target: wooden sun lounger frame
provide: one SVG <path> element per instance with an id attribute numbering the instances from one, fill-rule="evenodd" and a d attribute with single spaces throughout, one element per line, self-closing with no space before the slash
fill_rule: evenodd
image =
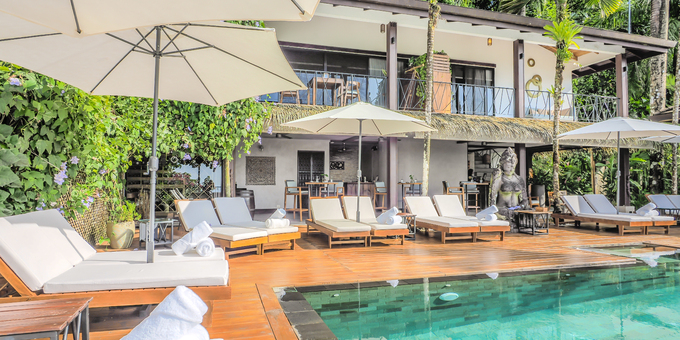
<path id="1" fill-rule="evenodd" d="M 130 289 L 61 293 L 49 293 L 35 292 L 30 289 L 26 285 L 6 263 L 3 259 L 0 258 L 0 273 L 8 282 L 21 296 L 17 297 L 12 297 L 0 298 L 0 303 L 5 303 L 52 299 L 92 297 L 89 307 L 93 308 L 158 304 L 169 294 L 175 289 L 175 287 L 159 288 Z M 208 312 L 204 315 L 203 324 L 206 328 L 212 326 L 214 305 L 214 301 L 231 299 L 231 287 L 228 283 L 226 286 L 195 286 L 189 287 L 205 302 L 208 307 Z"/>
<path id="2" fill-rule="evenodd" d="M 670 226 L 675 225 L 677 221 L 621 221 L 602 218 L 587 217 L 568 214 L 561 214 L 553 213 L 551 217 L 554 219 L 555 226 L 559 228 L 560 220 L 572 220 L 578 222 L 576 223 L 585 222 L 596 223 L 599 229 L 599 224 L 603 224 L 616 225 L 618 229 L 618 233 L 621 237 L 626 233 L 634 233 L 639 232 L 644 235 L 648 235 L 649 229 L 651 227 L 659 227 L 664 228 L 665 234 L 669 234 Z M 625 227 L 636 227 L 640 229 L 626 230 Z"/>
<path id="3" fill-rule="evenodd" d="M 318 224 L 311 219 L 306 219 L 307 231 L 307 237 L 309 234 L 310 228 L 316 229 L 318 231 L 328 236 L 328 245 L 330 250 L 333 244 L 358 244 L 363 243 L 365 247 L 370 246 L 371 231 L 349 232 L 340 232 L 329 229 L 323 226 Z M 353 237 L 359 237 L 364 239 L 362 240 L 333 240 L 333 238 L 350 238 Z"/>
<path id="4" fill-rule="evenodd" d="M 295 251 L 296 247 L 295 240 L 301 238 L 301 232 L 295 232 L 293 233 L 286 233 L 270 235 L 263 237 L 252 238 L 243 240 L 234 241 L 223 238 L 220 237 L 220 234 L 213 233 L 210 237 L 214 241 L 216 246 L 224 248 L 225 252 L 225 259 L 228 259 L 230 255 L 234 255 L 243 253 L 247 253 L 255 251 L 257 255 L 264 255 L 265 246 L 270 246 L 277 243 L 290 242 L 290 249 Z M 182 214 L 178 211 L 179 218 L 184 226 L 183 234 L 181 231 L 178 235 L 182 236 L 186 234 L 188 226 L 184 220 Z M 179 206 L 176 204 L 181 201 L 195 201 L 193 200 L 175 200 L 175 206 Z M 214 202 L 209 200 L 214 207 Z M 220 217 L 215 210 L 216 216 Z M 255 248 L 245 248 L 253 246 Z"/>
<path id="5" fill-rule="evenodd" d="M 387 243 L 392 240 L 387 237 L 394 236 L 398 236 L 397 240 L 400 240 L 400 245 L 404 245 L 406 235 L 409 235 L 409 229 L 384 229 L 376 230 L 372 229 L 368 241 L 369 248 L 373 242 Z M 378 238 L 374 240 L 374 237 Z"/>

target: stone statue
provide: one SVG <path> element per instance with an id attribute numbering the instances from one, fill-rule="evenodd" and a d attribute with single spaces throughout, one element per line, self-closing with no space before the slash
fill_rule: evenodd
<path id="1" fill-rule="evenodd" d="M 492 178 L 490 184 L 491 188 L 490 195 L 490 204 L 496 205 L 499 210 L 498 214 L 510 219 L 510 208 L 519 206 L 523 209 L 528 208 L 528 197 L 526 189 L 525 180 L 514 172 L 518 162 L 518 158 L 512 148 L 508 148 L 501 156 L 499 164 L 500 169 L 493 169 Z"/>

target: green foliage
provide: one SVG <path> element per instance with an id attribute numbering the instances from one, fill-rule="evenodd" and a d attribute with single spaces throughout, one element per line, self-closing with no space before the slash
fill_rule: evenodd
<path id="1" fill-rule="evenodd" d="M 112 223 L 128 222 L 136 220 L 140 218 L 140 216 L 136 210 L 136 204 L 130 201 L 126 201 L 118 206 L 110 212 L 109 219 Z"/>
<path id="2" fill-rule="evenodd" d="M 409 68 L 413 68 L 421 66 L 414 71 L 418 73 L 418 78 L 425 81 L 427 74 L 427 55 L 426 53 L 416 57 L 410 58 L 408 62 Z M 434 51 L 433 54 L 439 54 L 444 55 L 447 53 L 443 51 Z M 451 73 L 451 69 L 449 65 L 449 70 Z"/>
<path id="3" fill-rule="evenodd" d="M 573 20 L 568 19 L 561 22 L 552 21 L 552 25 L 547 25 L 543 28 L 547 31 L 544 35 L 550 38 L 556 42 L 556 49 L 555 54 L 558 60 L 565 62 L 571 59 L 573 55 L 569 48 L 573 46 L 580 50 L 580 48 L 573 39 L 583 39 L 577 35 L 581 32 L 582 27 L 577 25 Z"/>
<path id="4" fill-rule="evenodd" d="M 580 195 L 593 192 L 590 177 L 591 166 L 589 153 L 584 150 L 576 150 L 572 151 L 561 151 L 560 176 L 560 190 L 565 190 L 571 194 L 578 194 Z M 531 182 L 535 184 L 545 185 L 547 191 L 553 191 L 552 178 L 552 170 L 553 162 L 551 153 L 542 153 L 534 155 L 532 163 L 533 177 Z"/>

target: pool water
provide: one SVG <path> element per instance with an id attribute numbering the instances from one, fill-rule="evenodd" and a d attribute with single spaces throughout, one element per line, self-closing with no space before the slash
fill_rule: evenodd
<path id="1" fill-rule="evenodd" d="M 524 275 L 501 274 L 495 280 L 485 274 L 457 279 L 436 278 L 347 285 L 341 289 L 327 287 L 322 291 L 298 288 L 308 302 L 339 339 L 680 339 L 680 256 L 674 254 L 659 256 L 654 267 L 644 263 L 600 269 L 570 269 Z M 450 302 L 451 294 L 440 298 L 444 293 L 456 293 L 458 298 Z"/>

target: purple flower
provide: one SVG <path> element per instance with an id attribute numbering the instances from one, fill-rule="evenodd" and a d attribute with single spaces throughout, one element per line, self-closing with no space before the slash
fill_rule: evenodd
<path id="1" fill-rule="evenodd" d="M 63 207 L 64 206 L 61 206 L 57 208 L 57 211 L 61 214 L 63 215 L 64 214 Z"/>
<path id="2" fill-rule="evenodd" d="M 41 207 L 37 207 L 36 210 L 39 211 L 43 211 L 43 208 Z"/>
<path id="3" fill-rule="evenodd" d="M 62 90 L 61 93 L 62 96 L 65 92 L 65 90 Z"/>
<path id="4" fill-rule="evenodd" d="M 263 112 L 266 113 L 267 111 L 266 107 L 264 110 L 263 108 Z"/>
<path id="5" fill-rule="evenodd" d="M 249 156 L 251 154 L 250 150 L 248 150 L 247 153 Z"/>
<path id="6" fill-rule="evenodd" d="M 183 160 L 187 161 L 192 159 L 190 155 L 189 154 L 185 154 L 183 158 Z"/>
<path id="7" fill-rule="evenodd" d="M 42 202 L 41 206 L 42 204 L 42 207 L 44 207 L 46 206 L 45 202 Z"/>
<path id="8" fill-rule="evenodd" d="M 105 169 L 101 169 L 99 172 L 100 175 L 103 175 L 107 173 L 109 171 Z"/>
<path id="9" fill-rule="evenodd" d="M 212 167 L 216 169 L 218 167 L 219 163 L 217 160 L 214 160 L 212 163 Z"/>
<path id="10" fill-rule="evenodd" d="M 81 200 L 81 202 L 85 207 L 89 209 L 89 208 L 91 204 L 90 202 L 86 202 L 85 200 Z"/>
<path id="11" fill-rule="evenodd" d="M 258 27 L 262 26 L 261 25 L 259 21 L 256 21 L 255 25 Z"/>
<path id="12" fill-rule="evenodd" d="M 57 184 L 61 186 L 64 182 L 65 179 L 69 177 L 67 176 L 65 166 L 62 166 L 62 170 L 58 172 L 58 173 L 54 175 L 54 182 Z"/>
<path id="13" fill-rule="evenodd" d="M 90 203 L 93 203 L 94 202 L 94 198 L 92 197 L 87 197 L 86 201 Z"/>
<path id="14" fill-rule="evenodd" d="M 186 143 L 181 146 L 185 149 L 188 149 L 189 147 L 190 146 Z"/>
<path id="15" fill-rule="evenodd" d="M 258 136 L 258 142 L 261 146 L 262 143 L 262 139 L 261 136 Z"/>
<path id="16" fill-rule="evenodd" d="M 246 130 L 249 131 L 251 130 L 249 129 L 251 129 L 249 124 L 246 125 Z"/>
<path id="17" fill-rule="evenodd" d="M 79 158 L 77 156 L 73 156 L 70 160 L 71 164 L 78 164 L 79 162 Z"/>
<path id="18" fill-rule="evenodd" d="M 269 135 L 272 135 L 273 131 L 273 126 L 269 126 L 267 131 Z"/>
<path id="19" fill-rule="evenodd" d="M 63 170 L 67 170 L 67 162 L 63 162 L 61 165 L 61 169 Z"/>
<path id="20" fill-rule="evenodd" d="M 260 96 L 256 96 L 252 98 L 257 102 L 261 101 L 260 100 Z"/>
<path id="21" fill-rule="evenodd" d="M 20 80 L 17 78 L 13 77 L 9 79 L 9 84 L 15 86 L 20 86 L 22 85 Z"/>
<path id="22" fill-rule="evenodd" d="M 187 127 L 188 131 L 191 132 L 192 132 L 192 129 L 189 127 Z"/>

